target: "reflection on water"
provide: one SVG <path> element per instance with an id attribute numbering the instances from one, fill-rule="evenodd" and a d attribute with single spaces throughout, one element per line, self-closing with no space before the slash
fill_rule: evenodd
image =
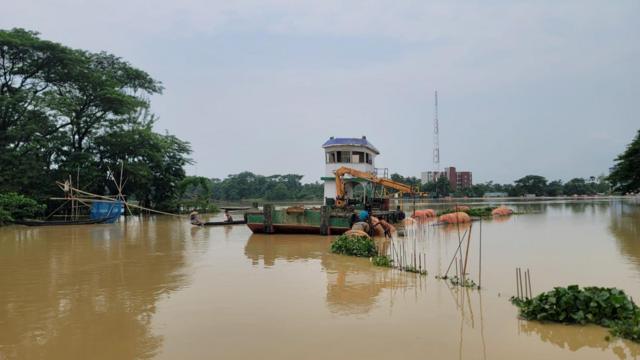
<path id="1" fill-rule="evenodd" d="M 180 287 L 186 279 L 177 271 L 183 266 L 182 239 L 172 229 L 133 220 L 125 224 L 92 226 L 0 229 L 0 357 L 17 358 L 94 358 L 127 359 L 153 356 L 162 344 L 162 337 L 152 334 L 149 329 L 150 320 L 155 311 L 155 303 L 159 297 Z"/>
<path id="2" fill-rule="evenodd" d="M 319 260 L 327 279 L 326 299 L 328 308 L 333 312 L 348 315 L 366 314 L 375 306 L 377 298 L 383 290 L 397 290 L 416 286 L 420 287 L 424 286 L 426 278 L 418 276 L 398 276 L 398 273 L 379 268 L 372 268 L 367 259 L 332 254 L 328 251 L 332 238 L 304 235 L 300 236 L 252 234 L 244 247 L 245 255 L 251 260 L 253 265 L 258 265 L 261 259 L 265 267 L 275 266 L 277 260 L 290 261 L 298 261 Z"/>
<path id="3" fill-rule="evenodd" d="M 620 250 L 632 263 L 640 267 L 640 206 L 629 204 L 620 203 L 611 207 L 612 214 L 610 217 L 609 230 L 616 240 Z"/>
<path id="4" fill-rule="evenodd" d="M 519 325 L 519 330 L 528 335 L 535 335 L 545 342 L 550 343 L 563 349 L 567 349 L 574 352 L 584 348 L 593 348 L 603 351 L 607 350 L 616 355 L 619 359 L 636 358 L 640 355 L 640 350 L 636 347 L 629 347 L 616 340 L 610 342 L 605 339 L 609 332 L 603 328 L 593 325 L 584 326 L 542 323 L 533 321 L 521 321 Z"/>

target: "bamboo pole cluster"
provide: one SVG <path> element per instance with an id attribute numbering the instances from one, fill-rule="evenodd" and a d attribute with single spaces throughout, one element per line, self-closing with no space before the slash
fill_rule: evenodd
<path id="1" fill-rule="evenodd" d="M 524 273 L 524 284 L 523 281 L 522 268 L 518 267 L 516 269 L 516 291 L 517 295 L 516 298 L 521 299 L 530 299 L 534 296 L 532 294 L 531 279 L 530 271 L 528 267 Z"/>
<path id="2" fill-rule="evenodd" d="M 414 238 L 413 246 L 408 245 L 403 241 L 395 241 L 391 239 L 387 257 L 388 255 L 392 262 L 392 267 L 402 271 L 411 272 L 426 275 L 427 273 L 427 253 L 417 252 L 417 245 Z"/>
<path id="3" fill-rule="evenodd" d="M 450 281 L 455 285 L 480 289 L 481 284 L 482 264 L 482 222 L 480 219 L 480 236 L 478 258 L 479 269 L 478 282 L 477 286 L 469 276 L 468 266 L 469 262 L 469 253 L 471 238 L 473 227 L 473 223 L 471 223 L 469 229 L 466 229 L 461 236 L 460 231 L 459 224 L 457 224 L 458 230 L 458 245 L 444 275 L 442 276 L 437 276 L 437 278 L 444 279 L 448 279 L 453 266 L 456 275 Z"/>

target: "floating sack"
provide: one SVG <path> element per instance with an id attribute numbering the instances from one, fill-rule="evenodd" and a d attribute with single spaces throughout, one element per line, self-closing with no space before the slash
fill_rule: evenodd
<path id="1" fill-rule="evenodd" d="M 451 224 L 458 223 L 464 223 L 471 222 L 471 218 L 470 217 L 467 213 L 461 212 L 455 212 L 453 213 L 445 214 L 440 216 L 439 221 L 445 223 Z"/>
<path id="2" fill-rule="evenodd" d="M 363 237 L 370 238 L 370 237 L 366 232 L 359 230 L 349 230 L 344 233 L 344 235 L 351 237 Z"/>
<path id="3" fill-rule="evenodd" d="M 436 217 L 436 212 L 432 209 L 426 209 L 422 210 L 416 210 L 415 213 L 414 218 L 423 218 Z"/>
<path id="4" fill-rule="evenodd" d="M 456 205 L 453 209 L 459 212 L 464 212 L 470 210 L 470 208 L 469 206 L 461 205 Z"/>
<path id="5" fill-rule="evenodd" d="M 493 210 L 492 211 L 492 215 L 495 216 L 507 216 L 512 214 L 513 212 L 513 210 L 503 206 L 501 206 Z"/>

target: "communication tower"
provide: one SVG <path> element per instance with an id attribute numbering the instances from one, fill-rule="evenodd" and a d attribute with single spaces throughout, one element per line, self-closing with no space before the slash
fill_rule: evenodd
<path id="1" fill-rule="evenodd" d="M 435 100 L 434 117 L 433 124 L 434 128 L 433 133 L 433 163 L 435 172 L 440 170 L 440 159 L 439 138 L 439 134 L 438 111 L 438 94 L 436 89 L 435 94 Z"/>

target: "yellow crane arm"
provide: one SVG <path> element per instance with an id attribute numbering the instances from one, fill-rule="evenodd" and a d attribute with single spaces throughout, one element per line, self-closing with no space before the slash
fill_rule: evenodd
<path id="1" fill-rule="evenodd" d="M 345 204 L 345 186 L 342 177 L 347 174 L 356 177 L 368 180 L 373 183 L 379 184 L 385 187 L 397 190 L 400 192 L 413 194 L 414 190 L 408 185 L 385 178 L 379 178 L 370 173 L 346 167 L 341 167 L 335 171 L 336 179 L 336 205 L 342 208 Z"/>

